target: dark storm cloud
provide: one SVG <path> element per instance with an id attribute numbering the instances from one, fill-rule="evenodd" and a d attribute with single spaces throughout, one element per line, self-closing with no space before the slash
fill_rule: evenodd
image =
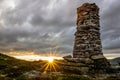
<path id="1" fill-rule="evenodd" d="M 73 48 L 74 40 L 74 36 L 76 25 L 76 8 L 80 6 L 84 3 L 87 2 L 94 3 L 94 2 L 100 7 L 101 29 L 101 35 L 103 47 L 108 49 L 113 48 L 120 48 L 120 43 L 119 45 L 120 37 L 120 25 L 119 27 L 120 23 L 119 24 L 120 18 L 120 12 L 119 8 L 120 6 L 120 2 L 117 0 L 110 0 L 109 2 L 106 0 L 98 0 L 100 1 L 94 0 L 45 0 L 0 0 L 0 10 L 0 47 L 1 51 L 3 51 L 11 49 L 18 51 L 26 50 L 27 51 L 32 50 L 38 52 L 45 52 L 45 51 L 50 49 L 51 48 L 58 48 L 58 51 L 62 51 L 64 53 L 71 53 Z M 12 3 L 9 2 L 13 1 L 12 2 Z"/>
<path id="2" fill-rule="evenodd" d="M 102 29 L 101 31 L 102 35 L 101 35 L 103 42 L 103 46 L 106 50 L 107 47 L 107 49 L 120 48 L 120 42 L 119 44 L 120 40 L 120 21 L 119 23 L 120 19 L 120 13 L 119 15 L 120 11 L 120 7 L 119 9 L 120 5 L 120 2 L 119 4 L 118 0 L 114 0 L 116 1 L 112 1 L 111 4 L 110 6 L 109 4 L 109 8 L 105 10 L 101 17 L 102 21 L 101 19 Z"/>

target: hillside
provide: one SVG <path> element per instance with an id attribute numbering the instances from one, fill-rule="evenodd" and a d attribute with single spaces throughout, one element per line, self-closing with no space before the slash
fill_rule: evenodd
<path id="1" fill-rule="evenodd" d="M 64 80 L 70 80 L 68 79 L 75 80 L 73 79 L 77 80 L 75 79 L 79 80 L 77 79 L 89 80 L 88 78 L 81 76 L 73 75 L 75 76 L 66 74 L 61 74 L 57 68 L 57 71 L 59 72 L 52 72 L 52 68 L 51 70 L 51 74 L 49 71 L 49 68 L 47 72 L 46 73 L 46 69 L 44 72 L 43 66 L 47 64 L 48 62 L 49 61 L 45 61 L 39 60 L 41 61 L 35 61 L 31 62 L 17 59 L 14 58 L 3 54 L 1 52 L 0 55 L 0 80 L 14 80 L 12 79 L 17 80 L 59 80 L 57 79 Z M 59 67 L 61 66 L 59 63 Z"/>
<path id="2" fill-rule="evenodd" d="M 19 60 L 12 57 L 10 57 L 1 53 L 0 54 L 0 80 L 3 80 L 5 78 L 10 79 L 10 80 L 14 78 L 18 78 L 24 74 L 30 71 L 39 71 L 41 67 L 41 65 L 35 62 L 31 62 L 22 60 Z"/>
<path id="3" fill-rule="evenodd" d="M 97 79 L 93 79 L 79 75 L 72 74 L 68 73 L 63 73 L 63 72 L 62 68 L 60 68 L 64 62 L 65 65 L 64 61 L 60 60 L 54 60 L 54 62 L 53 63 L 49 63 L 49 65 L 48 62 L 49 61 L 45 61 L 39 60 L 41 61 L 35 61 L 31 62 L 17 59 L 14 58 L 0 53 L 0 80 L 95 80 Z M 50 64 L 54 65 L 54 68 L 56 64 L 57 65 L 56 68 L 57 71 L 54 72 L 54 70 L 53 72 L 51 68 L 50 70 Z M 102 79 L 105 80 L 118 80 L 118 78 L 108 78 L 106 79 Z M 43 67 L 47 64 L 48 64 L 48 65 L 44 68 L 48 68 L 47 69 L 46 71 Z M 59 70 L 58 68 L 59 66 Z M 99 80 L 98 78 L 97 80 Z"/>

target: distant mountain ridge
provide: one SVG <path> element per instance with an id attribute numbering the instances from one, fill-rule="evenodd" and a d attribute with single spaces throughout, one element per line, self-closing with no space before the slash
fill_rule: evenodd
<path id="1" fill-rule="evenodd" d="M 118 58 L 115 58 L 111 60 L 110 59 L 110 64 L 116 65 L 114 64 L 119 65 L 120 63 L 120 57 L 116 57 Z"/>

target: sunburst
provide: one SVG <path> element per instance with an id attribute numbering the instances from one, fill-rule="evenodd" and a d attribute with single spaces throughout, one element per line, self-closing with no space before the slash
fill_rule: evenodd
<path id="1" fill-rule="evenodd" d="M 47 62 L 43 65 L 44 73 L 45 71 L 50 72 L 57 72 L 57 69 L 59 69 L 59 66 L 57 65 L 57 61 L 53 59 L 56 59 L 56 55 L 58 55 L 56 50 L 54 51 L 50 49 L 50 52 L 47 52 L 46 56 L 48 56 L 46 58 Z"/>

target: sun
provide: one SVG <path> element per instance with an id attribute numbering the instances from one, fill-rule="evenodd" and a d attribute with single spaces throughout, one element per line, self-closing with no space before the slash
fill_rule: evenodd
<path id="1" fill-rule="evenodd" d="M 52 63 L 54 59 L 53 57 L 48 57 L 48 59 L 46 59 L 50 62 L 48 63 Z"/>
<path id="2" fill-rule="evenodd" d="M 43 73 L 46 72 L 44 73 L 49 72 L 57 72 L 58 68 L 59 70 L 60 68 L 58 65 L 59 61 L 58 63 L 57 59 L 61 59 L 62 58 L 58 57 L 57 58 L 58 54 L 56 50 L 49 49 L 51 50 L 48 52 L 47 51 L 46 57 L 44 54 L 45 58 L 44 56 L 42 60 L 48 61 L 42 64 L 44 65 L 42 67 L 44 71 L 43 72 Z M 59 56 L 60 56 L 60 55 L 59 54 Z"/>

